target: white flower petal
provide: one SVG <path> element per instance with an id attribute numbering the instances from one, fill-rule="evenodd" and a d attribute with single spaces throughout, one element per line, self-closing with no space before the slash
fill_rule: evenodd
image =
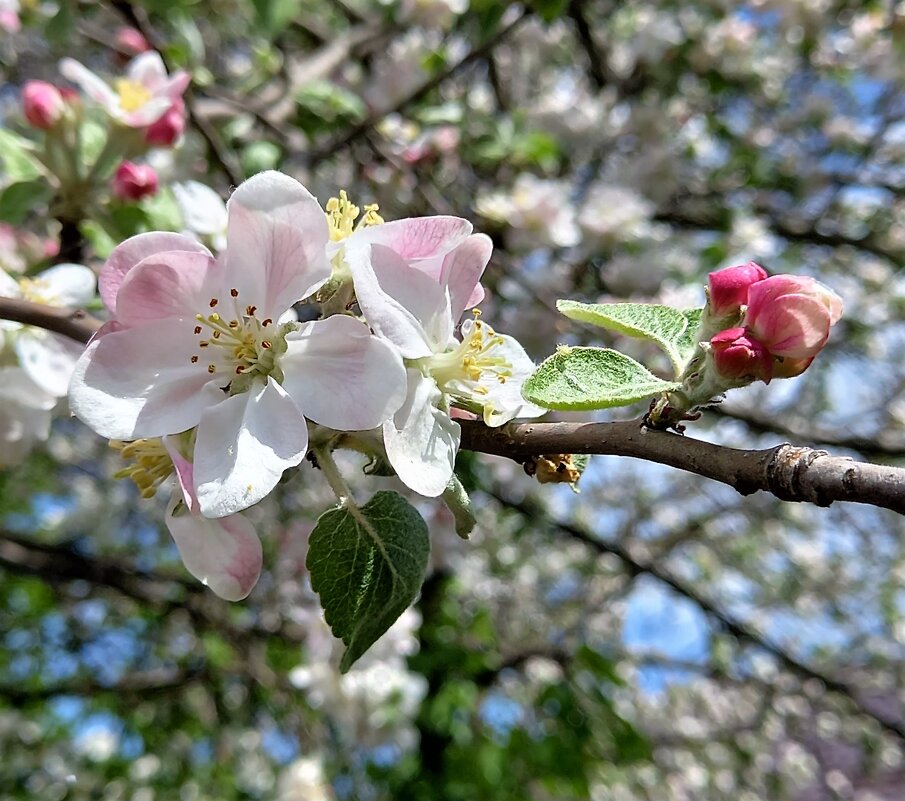
<path id="1" fill-rule="evenodd" d="M 262 565 L 262 550 L 260 541 L 252 524 L 242 515 L 237 514 L 214 520 L 193 514 L 183 507 L 180 514 L 173 514 L 181 501 L 178 493 L 174 493 L 168 507 L 165 519 L 166 525 L 176 544 L 183 562 L 188 571 L 211 589 L 215 594 L 229 601 L 237 601 L 246 597 L 258 581 Z"/>
<path id="2" fill-rule="evenodd" d="M 201 389 L 212 380 L 204 366 L 190 363 L 196 344 L 181 326 L 191 326 L 190 320 L 175 325 L 171 320 L 110 332 L 90 343 L 76 364 L 70 385 L 70 406 L 75 415 L 102 437 L 129 440 L 178 433 L 197 425 L 204 410 L 211 400 L 201 394 Z"/>
<path id="3" fill-rule="evenodd" d="M 148 50 L 133 58 L 126 67 L 126 75 L 129 80 L 140 84 L 153 92 L 167 81 L 167 71 L 162 58 L 156 50 Z"/>
<path id="4" fill-rule="evenodd" d="M 85 346 L 68 338 L 51 334 L 38 329 L 26 328 L 16 337 L 15 350 L 21 365 L 35 384 L 54 397 L 58 398 L 66 396 L 75 365 Z"/>
<path id="5" fill-rule="evenodd" d="M 305 324 L 301 330 L 287 335 L 288 350 L 280 362 L 285 376 L 283 386 L 309 419 L 336 430 L 366 430 L 377 427 L 390 418 L 403 402 L 406 391 L 406 376 L 401 357 L 392 345 L 372 335 L 364 324 L 348 316 L 335 315 L 323 320 Z"/>
<path id="6" fill-rule="evenodd" d="M 413 490 L 427 497 L 437 497 L 443 492 L 452 476 L 461 433 L 460 426 L 438 407 L 442 400 L 442 395 L 433 380 L 422 375 L 419 371 L 410 369 L 408 373 L 409 386 L 406 401 L 391 421 L 384 424 L 383 433 L 388 459 L 402 481 Z"/>
<path id="7" fill-rule="evenodd" d="M 76 308 L 84 306 L 94 298 L 97 282 L 93 270 L 81 264 L 65 263 L 53 266 L 36 276 L 37 280 L 46 283 L 47 289 L 53 303 Z"/>
<path id="8" fill-rule="evenodd" d="M 172 184 L 171 188 L 183 219 L 183 225 L 194 233 L 203 236 L 212 236 L 225 232 L 227 225 L 227 213 L 226 204 L 215 190 L 197 181 Z"/>
<path id="9" fill-rule="evenodd" d="M 250 391 L 232 396 L 214 405 L 205 412 L 198 426 L 194 457 L 194 477 L 200 512 L 207 517 L 222 517 L 253 505 L 269 494 L 287 468 L 298 465 L 306 453 L 308 441 L 307 425 L 302 414 L 292 399 L 271 377 L 267 383 L 253 386 Z"/>
<path id="10" fill-rule="evenodd" d="M 238 289 L 240 303 L 255 305 L 264 316 L 278 317 L 295 302 L 309 296 L 330 277 L 331 267 L 326 254 L 329 233 L 325 215 L 316 200 L 301 184 L 290 177 L 274 171 L 267 171 L 242 183 L 229 199 L 226 268 L 227 287 Z"/>
<path id="11" fill-rule="evenodd" d="M 120 109 L 118 96 L 109 85 L 93 72 L 77 61 L 71 58 L 63 58 L 59 65 L 60 72 L 65 78 L 79 86 L 91 99 L 100 104 L 111 114 Z"/>
<path id="12" fill-rule="evenodd" d="M 375 245 L 369 248 L 346 248 L 346 261 L 351 270 L 357 299 L 368 324 L 380 335 L 392 342 L 406 359 L 421 358 L 445 349 L 454 328 L 447 292 L 441 285 L 426 275 L 412 268 L 395 252 L 381 245 Z"/>

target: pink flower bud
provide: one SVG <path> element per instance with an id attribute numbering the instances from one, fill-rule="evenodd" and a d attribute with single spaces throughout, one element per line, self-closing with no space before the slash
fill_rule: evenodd
<path id="1" fill-rule="evenodd" d="M 117 52 L 116 54 L 117 60 L 125 63 L 135 56 L 152 49 L 151 45 L 141 32 L 135 28 L 128 26 L 123 26 L 118 29 L 115 36 L 114 43 Z"/>
<path id="2" fill-rule="evenodd" d="M 155 122 L 146 129 L 145 140 L 150 146 L 170 147 L 180 138 L 184 131 L 186 122 L 185 115 L 185 105 L 182 98 L 176 98 L 169 109 Z"/>
<path id="3" fill-rule="evenodd" d="M 842 301 L 837 294 L 811 277 L 778 274 L 754 285 L 749 290 L 745 325 L 752 335 L 762 342 L 773 355 L 794 360 L 810 360 L 822 349 L 828 338 L 830 329 L 840 318 L 843 310 Z"/>
<path id="4" fill-rule="evenodd" d="M 51 84 L 43 81 L 31 80 L 26 82 L 22 92 L 22 100 L 24 116 L 33 127 L 43 130 L 47 130 L 53 127 L 60 119 L 65 111 L 65 103 L 59 89 Z"/>
<path id="5" fill-rule="evenodd" d="M 124 161 L 117 170 L 113 179 L 113 190 L 116 197 L 122 200 L 135 201 L 156 194 L 158 187 L 158 176 L 152 167 L 148 165 L 140 165 L 130 161 Z"/>
<path id="6" fill-rule="evenodd" d="M 767 278 L 768 274 L 763 268 L 752 261 L 746 264 L 731 267 L 709 273 L 709 305 L 711 314 L 715 317 L 722 317 L 738 313 L 740 306 L 747 302 L 749 287 Z"/>
<path id="7" fill-rule="evenodd" d="M 763 344 L 748 334 L 744 328 L 738 327 L 720 331 L 710 341 L 714 363 L 718 374 L 724 378 L 733 380 L 748 379 L 759 379 L 768 384 L 773 376 L 773 358 Z"/>

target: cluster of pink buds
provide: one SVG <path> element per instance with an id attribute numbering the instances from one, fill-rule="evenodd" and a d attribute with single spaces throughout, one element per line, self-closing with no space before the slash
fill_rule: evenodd
<path id="1" fill-rule="evenodd" d="M 831 327 L 842 317 L 842 301 L 836 293 L 813 278 L 783 274 L 770 277 L 760 265 L 751 262 L 709 274 L 708 312 L 712 320 L 724 322 L 727 326 L 711 337 L 710 342 L 714 365 L 719 376 L 734 381 L 762 380 L 768 384 L 773 378 L 788 378 L 801 374 L 827 342 Z"/>

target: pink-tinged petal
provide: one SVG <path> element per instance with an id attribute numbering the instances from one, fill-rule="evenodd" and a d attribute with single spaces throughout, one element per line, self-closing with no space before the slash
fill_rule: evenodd
<path id="1" fill-rule="evenodd" d="M 709 289 L 709 306 L 711 315 L 722 318 L 739 312 L 740 307 L 748 302 L 748 291 L 753 285 L 768 278 L 768 273 L 753 261 L 742 265 L 733 266 L 709 273 L 708 277 Z"/>
<path id="2" fill-rule="evenodd" d="M 198 514 L 198 503 L 194 488 L 194 468 L 193 463 L 183 455 L 180 449 L 182 441 L 178 435 L 164 437 L 162 441 L 171 459 L 179 486 L 185 503 L 190 513 Z"/>
<path id="3" fill-rule="evenodd" d="M 165 232 L 151 232 L 133 236 L 116 247 L 109 256 L 98 277 L 98 287 L 101 298 L 108 310 L 115 313 L 116 303 L 116 295 L 127 273 L 141 261 L 152 255 L 170 251 L 181 251 L 211 254 L 206 247 L 196 240 L 181 234 Z"/>
<path id="4" fill-rule="evenodd" d="M 257 306 L 261 314 L 276 318 L 294 303 L 312 294 L 331 276 L 331 266 L 325 253 L 329 234 L 325 215 L 314 197 L 296 180 L 275 171 L 268 171 L 255 176 L 240 185 L 228 201 L 227 260 L 227 287 L 238 289 L 240 303 Z"/>
<path id="5" fill-rule="evenodd" d="M 75 365 L 85 346 L 66 337 L 59 336 L 40 330 L 24 329 L 16 339 L 15 350 L 20 364 L 34 382 L 46 392 L 57 398 L 66 396 Z"/>
<path id="6" fill-rule="evenodd" d="M 169 98 L 171 102 L 176 99 L 181 98 L 191 81 L 191 74 L 181 70 L 172 74 L 166 82 L 155 91 L 161 95 Z"/>
<path id="7" fill-rule="evenodd" d="M 208 517 L 220 517 L 235 513 L 260 501 L 273 489 L 285 470 L 301 463 L 307 450 L 308 434 L 305 419 L 293 400 L 271 377 L 267 383 L 253 386 L 249 391 L 228 398 L 206 410 L 198 426 L 194 456 L 195 487 L 201 513 Z"/>
<path id="8" fill-rule="evenodd" d="M 367 243 L 387 246 L 405 260 L 414 260 L 442 256 L 465 241 L 472 231 L 472 224 L 463 218 L 439 215 L 427 217 L 401 219 L 359 230 L 350 237 L 349 245 L 358 246 Z"/>
<path id="9" fill-rule="evenodd" d="M 384 443 L 389 461 L 402 482 L 419 494 L 429 497 L 437 497 L 444 491 L 452 476 L 461 434 L 460 426 L 444 411 L 437 407 L 442 401 L 442 395 L 433 380 L 423 376 L 418 370 L 408 369 L 408 394 L 405 402 L 393 419 L 383 425 Z"/>
<path id="10" fill-rule="evenodd" d="M 125 276 L 116 298 L 116 317 L 123 325 L 132 326 L 167 318 L 175 318 L 173 324 L 182 326 L 186 337 L 190 339 L 195 323 L 195 314 L 210 313 L 210 299 L 219 294 L 222 278 L 222 267 L 209 254 L 197 252 L 173 251 L 149 256 Z"/>
<path id="11" fill-rule="evenodd" d="M 152 49 L 140 54 L 130 61 L 126 68 L 126 79 L 140 84 L 153 92 L 167 82 L 167 71 L 162 58 L 159 53 Z"/>
<path id="12" fill-rule="evenodd" d="M 102 105 L 110 113 L 119 108 L 119 100 L 118 96 L 109 85 L 79 62 L 71 58 L 63 58 L 59 65 L 60 72 L 65 78 L 79 86 L 89 98 Z"/>
<path id="13" fill-rule="evenodd" d="M 476 234 L 469 237 L 458 247 L 444 258 L 439 280 L 449 290 L 452 316 L 453 320 L 458 320 L 464 310 L 476 305 L 484 298 L 484 291 L 479 282 L 482 275 L 490 259 L 492 251 L 492 240 L 484 234 Z"/>
<path id="14" fill-rule="evenodd" d="M 346 249 L 346 260 L 352 274 L 357 300 L 368 323 L 374 331 L 394 344 L 405 358 L 411 359 L 424 357 L 445 349 L 453 332 L 454 323 L 450 311 L 448 294 L 444 288 L 426 275 L 410 267 L 398 254 L 386 247 L 375 245 L 367 249 Z"/>
<path id="15" fill-rule="evenodd" d="M 749 381 L 757 379 L 769 384 L 773 376 L 774 357 L 763 344 L 741 327 L 736 327 L 718 332 L 710 341 L 713 364 L 719 376 L 728 382 Z"/>
<path id="16" fill-rule="evenodd" d="M 795 359 L 806 359 L 814 357 L 828 340 L 830 325 L 830 312 L 822 302 L 808 295 L 781 295 L 763 308 L 762 312 L 747 326 L 756 339 L 763 343 L 773 355 Z"/>
<path id="17" fill-rule="evenodd" d="M 167 510 L 165 519 L 166 525 L 176 544 L 186 569 L 219 596 L 230 601 L 238 601 L 246 597 L 257 583 L 262 568 L 262 548 L 254 527 L 243 515 L 233 515 L 215 520 L 208 519 L 182 508 L 180 514 L 175 512 L 180 503 L 179 493 L 174 493 Z"/>
<path id="18" fill-rule="evenodd" d="M 159 120 L 171 107 L 172 101 L 165 96 L 151 98 L 134 111 L 126 112 L 121 111 L 116 115 L 126 126 L 134 128 L 144 128 Z"/>
<path id="19" fill-rule="evenodd" d="M 65 306 L 76 307 L 82 307 L 91 301 L 94 297 L 97 284 L 97 280 L 92 270 L 86 266 L 80 264 L 65 263 L 54 266 L 40 273 L 36 278 L 46 284 L 49 294 L 55 302 Z"/>
<path id="20" fill-rule="evenodd" d="M 364 324 L 349 316 L 335 315 L 323 320 L 305 324 L 299 332 L 291 333 L 286 337 L 288 348 L 280 363 L 285 375 L 283 387 L 297 403 L 307 418 L 333 429 L 351 431 L 366 430 L 378 427 L 392 416 L 404 401 L 406 392 L 406 375 L 400 355 L 392 345 L 372 335 Z"/>
<path id="21" fill-rule="evenodd" d="M 76 364 L 70 386 L 69 403 L 74 414 L 97 433 L 106 438 L 128 440 L 178 433 L 197 425 L 206 406 L 212 401 L 200 392 L 211 379 L 204 365 L 190 363 L 197 349 L 195 341 L 178 325 L 152 323 L 109 333 L 92 341 Z"/>
<path id="22" fill-rule="evenodd" d="M 815 359 L 813 358 L 799 359 L 782 358 L 776 361 L 773 367 L 773 378 L 789 378 L 796 377 L 804 372 Z"/>

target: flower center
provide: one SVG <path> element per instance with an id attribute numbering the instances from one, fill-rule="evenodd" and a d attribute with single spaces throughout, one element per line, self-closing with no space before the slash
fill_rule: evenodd
<path id="1" fill-rule="evenodd" d="M 286 351 L 285 334 L 291 329 L 291 325 L 275 325 L 271 318 L 258 319 L 255 305 L 240 306 L 238 289 L 232 288 L 229 293 L 233 309 L 229 319 L 215 311 L 208 314 L 196 314 L 194 332 L 198 338 L 198 353 L 189 357 L 192 364 L 204 365 L 208 373 L 213 376 L 218 374 L 227 379 L 231 395 L 247 390 L 254 379 L 271 375 L 280 383 L 283 379 L 283 375 L 277 364 L 279 356 Z M 220 305 L 220 298 L 212 297 L 209 304 L 212 310 Z"/>
<path id="2" fill-rule="evenodd" d="M 490 326 L 480 320 L 480 311 L 474 310 L 474 320 L 466 320 L 461 326 L 462 340 L 455 348 L 444 353 L 428 357 L 424 360 L 426 368 L 443 393 L 456 396 L 467 394 L 487 395 L 488 389 L 480 383 L 490 379 L 502 384 L 512 375 L 512 365 L 504 356 L 495 351 L 505 342 Z"/>
<path id="3" fill-rule="evenodd" d="M 132 463 L 114 474 L 116 479 L 130 478 L 139 489 L 143 498 L 149 499 L 155 495 L 159 487 L 173 472 L 173 463 L 160 437 L 151 439 L 141 439 L 130 442 L 111 440 L 109 444 L 111 448 L 120 452 L 121 457 Z"/>
<path id="4" fill-rule="evenodd" d="M 364 206 L 364 214 L 356 225 L 360 212 L 360 208 L 350 201 L 345 190 L 341 190 L 338 197 L 331 197 L 326 204 L 326 213 L 330 234 L 331 241 L 339 241 L 346 238 L 359 228 L 383 224 L 384 220 L 378 213 L 378 204 L 371 204 Z"/>
<path id="5" fill-rule="evenodd" d="M 45 279 L 33 279 L 23 278 L 18 281 L 23 299 L 33 302 L 48 305 L 56 305 L 56 300 L 49 284 Z"/>
<path id="6" fill-rule="evenodd" d="M 121 78 L 114 83 L 118 94 L 120 107 L 127 112 L 132 112 L 136 111 L 145 105 L 151 99 L 152 94 L 144 85 L 132 80 Z"/>

